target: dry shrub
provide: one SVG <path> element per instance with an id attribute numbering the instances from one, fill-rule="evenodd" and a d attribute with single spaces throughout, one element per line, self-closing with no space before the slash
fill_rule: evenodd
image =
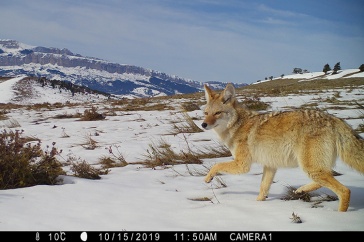
<path id="1" fill-rule="evenodd" d="M 145 158 L 143 162 L 147 167 L 151 167 L 154 168 L 158 166 L 162 166 L 171 165 L 177 164 L 177 160 L 179 156 L 173 151 L 170 145 L 165 140 L 161 139 L 158 144 L 153 143 L 149 145 L 149 150 L 148 148 L 144 157 Z"/>
<path id="2" fill-rule="evenodd" d="M 80 160 L 82 161 L 74 162 L 73 162 L 70 168 L 74 173 L 74 176 L 82 178 L 97 180 L 95 179 L 101 179 L 100 175 L 103 175 L 108 174 L 109 171 L 108 170 L 96 168 L 92 166 L 84 160 Z"/>
<path id="3" fill-rule="evenodd" d="M 102 168 L 107 169 L 117 167 L 122 167 L 126 165 L 118 164 L 115 160 L 110 157 L 104 156 L 103 156 L 99 158 L 99 164 L 101 164 Z"/>
<path id="4" fill-rule="evenodd" d="M 262 110 L 266 110 L 269 106 L 270 105 L 264 102 L 260 101 L 260 98 L 257 96 L 252 96 L 254 97 L 247 98 L 242 101 L 243 105 L 245 105 L 248 109 L 258 111 Z"/>
<path id="5" fill-rule="evenodd" d="M 364 133 L 364 124 L 359 124 L 357 128 L 354 130 L 357 131 L 359 133 Z"/>
<path id="6" fill-rule="evenodd" d="M 282 198 L 281 196 L 281 200 L 301 200 L 306 202 L 310 202 L 311 200 L 312 195 L 309 193 L 304 192 L 300 193 L 296 193 L 297 188 L 287 185 L 286 188 L 286 192 Z"/>
<path id="7" fill-rule="evenodd" d="M 198 154 L 194 152 L 188 147 L 187 151 L 181 151 L 181 153 L 177 153 L 172 149 L 171 145 L 167 143 L 164 139 L 161 138 L 158 144 L 153 143 L 149 145 L 149 149 L 147 149 L 147 153 L 144 156 L 144 160 L 142 163 L 149 167 L 154 168 L 158 166 L 164 167 L 162 166 L 181 164 L 201 164 L 201 160 L 198 156 Z"/>
<path id="8" fill-rule="evenodd" d="M 108 149 L 110 156 L 104 156 L 99 159 L 99 161 L 103 168 L 122 167 L 126 166 L 128 164 L 125 159 L 119 148 L 121 147 L 115 145 L 114 146 L 110 146 L 107 148 L 105 149 Z M 117 153 L 115 153 L 113 147 L 115 148 Z"/>
<path id="9" fill-rule="evenodd" d="M 206 197 L 198 197 L 194 198 L 188 198 L 189 200 L 194 201 L 205 201 L 212 202 L 212 198 Z"/>
<path id="10" fill-rule="evenodd" d="M 82 147 L 88 150 L 93 150 L 98 147 L 97 143 L 99 143 L 91 137 L 91 134 L 86 134 L 84 138 L 84 143 L 81 144 Z"/>
<path id="11" fill-rule="evenodd" d="M 39 140 L 36 144 L 28 143 L 29 139 L 22 137 L 23 131 L 15 131 L 15 132 L 3 130 L 0 134 L 0 189 L 9 189 L 39 185 L 53 185 L 59 183 L 59 175 L 65 174 L 60 163 L 56 158 L 58 151 L 54 146 L 54 142 L 50 152 L 41 150 L 41 143 Z"/>
<path id="12" fill-rule="evenodd" d="M 54 117 L 56 119 L 63 119 L 76 118 L 80 118 L 82 115 L 79 113 L 78 112 L 74 114 L 70 114 L 66 112 L 62 113 L 64 114 L 59 114 Z"/>
<path id="13" fill-rule="evenodd" d="M 201 105 L 196 104 L 196 102 L 186 102 L 181 105 L 183 110 L 187 112 L 198 110 L 202 109 L 199 107 L 204 104 L 201 103 Z"/>
<path id="14" fill-rule="evenodd" d="M 84 112 L 83 116 L 78 120 L 83 121 L 91 121 L 102 120 L 106 118 L 104 114 L 102 114 L 98 113 L 98 108 L 94 106 L 93 105 L 90 109 L 86 109 Z"/>
<path id="15" fill-rule="evenodd" d="M 4 120 L 8 119 L 7 115 L 5 115 L 9 112 L 6 110 L 0 110 L 0 120 Z"/>
<path id="16" fill-rule="evenodd" d="M 286 193 L 282 198 L 281 196 L 281 200 L 301 200 L 305 202 L 314 202 L 314 205 L 311 207 L 317 207 L 317 205 L 324 201 L 335 201 L 339 199 L 335 196 L 327 195 L 328 194 L 320 195 L 313 193 L 301 192 L 303 193 L 296 193 L 294 192 L 298 189 L 294 187 L 288 185 L 287 187 L 286 185 Z"/>

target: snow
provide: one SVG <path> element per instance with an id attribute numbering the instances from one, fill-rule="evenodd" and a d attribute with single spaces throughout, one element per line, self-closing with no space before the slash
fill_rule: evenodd
<path id="1" fill-rule="evenodd" d="M 23 76 L 19 76 L 3 82 L 1 83 L 0 81 L 0 96 L 1 100 L 0 102 L 6 103 L 10 102 L 12 98 L 14 95 L 13 87 L 18 81 L 23 79 L 25 77 Z"/>
<path id="2" fill-rule="evenodd" d="M 26 49 L 32 49 L 36 47 L 34 46 L 33 46 L 15 41 L 10 39 L 0 39 L 0 42 L 8 42 L 7 45 L 0 44 L 0 48 L 4 51 L 3 55 L 14 54 L 18 54 L 19 52 L 20 51 Z M 10 47 L 9 45 L 10 43 Z"/>
<path id="3" fill-rule="evenodd" d="M 338 78 L 345 77 L 345 75 L 349 75 L 353 73 L 359 72 L 359 69 L 345 69 L 347 70 L 338 71 L 338 73 L 336 74 L 332 74 L 327 77 L 327 79 L 334 79 Z M 350 75 L 349 77 L 351 77 Z M 362 74 L 363 76 L 363 73 Z"/>
<path id="4" fill-rule="evenodd" d="M 364 77 L 364 72 L 359 72 L 361 73 L 356 73 L 350 76 L 351 77 Z M 349 77 L 348 76 L 348 78 L 349 78 Z"/>
<path id="5" fill-rule="evenodd" d="M 288 75 L 283 76 L 283 79 L 310 79 L 318 77 L 322 77 L 324 74 L 324 72 L 312 72 L 314 73 L 309 72 L 309 73 L 296 74 Z"/>
<path id="6" fill-rule="evenodd" d="M 110 146 L 116 151 L 116 146 L 129 164 L 125 167 L 113 168 L 99 180 L 82 179 L 70 175 L 69 167 L 64 167 L 68 174 L 63 177 L 63 184 L 54 186 L 40 185 L 31 187 L 5 190 L 0 190 L 0 231 L 132 231 L 320 231 L 364 231 L 364 177 L 344 164 L 338 159 L 335 171 L 344 174 L 336 179 L 351 189 L 351 201 L 347 213 L 337 212 L 338 201 L 323 202 L 313 209 L 313 203 L 296 200 L 287 201 L 281 200 L 288 185 L 298 187 L 311 181 L 299 168 L 283 169 L 278 170 L 266 202 L 256 201 L 260 186 L 262 167 L 255 163 L 249 173 L 240 175 L 223 175 L 219 177 L 228 185 L 223 189 L 215 178 L 211 185 L 204 183 L 203 177 L 196 174 L 191 175 L 188 171 L 204 171 L 213 164 L 231 159 L 225 158 L 205 159 L 203 165 L 177 165 L 170 167 L 147 168 L 139 163 L 145 154 L 151 143 L 157 143 L 163 138 L 176 151 L 187 150 L 186 139 L 191 149 L 204 149 L 205 147 L 218 146 L 219 142 L 214 132 L 206 131 L 199 133 L 171 135 L 172 123 L 180 118 L 179 104 L 185 100 L 178 99 L 162 100 L 177 108 L 173 110 L 145 111 L 115 111 L 116 115 L 107 117 L 101 121 L 80 121 L 76 118 L 57 119 L 55 115 L 81 113 L 92 105 L 96 105 L 102 113 L 108 107 L 108 103 L 96 97 L 85 96 L 73 97 L 64 92 L 56 94 L 52 88 L 41 89 L 35 86 L 35 98 L 22 101 L 26 103 L 59 102 L 71 101 L 79 105 L 58 109 L 28 110 L 24 108 L 15 109 L 5 115 L 18 122 L 21 128 L 26 136 L 36 137 L 41 140 L 44 149 L 54 141 L 57 148 L 64 150 L 58 158 L 61 162 L 69 156 L 77 157 L 97 166 L 100 157 L 109 155 L 108 150 Z M 282 97 L 266 97 L 261 99 L 271 103 L 271 110 L 279 110 L 320 100 L 320 106 L 327 106 L 329 112 L 339 117 L 348 118 L 348 122 L 354 128 L 363 123 L 363 113 L 355 109 L 329 109 L 332 104 L 322 101 L 339 91 L 335 89 L 324 93 L 293 95 Z M 12 86 L 23 77 L 18 77 L 0 83 L 0 103 L 11 102 Z M 363 87 L 352 90 L 341 90 L 339 100 L 356 100 L 363 104 L 364 96 Z M 93 150 L 84 149 L 83 145 L 88 136 L 97 141 L 97 147 Z M 200 125 L 203 113 L 200 109 L 188 113 L 196 119 L 196 124 Z M 301 217 L 302 223 L 293 223 L 291 219 L 293 212 Z M 334 195 L 330 190 L 323 188 L 314 193 Z M 0 120 L 0 128 L 8 129 L 8 120 Z M 212 201 L 195 201 L 205 197 Z M 64 138 L 64 132 L 69 136 Z"/>

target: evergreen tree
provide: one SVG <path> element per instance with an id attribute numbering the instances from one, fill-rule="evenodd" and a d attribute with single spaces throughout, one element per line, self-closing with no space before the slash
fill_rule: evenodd
<path id="1" fill-rule="evenodd" d="M 328 71 L 331 71 L 331 66 L 330 68 L 329 64 L 325 64 L 325 67 L 324 65 L 323 71 L 325 74 L 326 75 Z"/>
<path id="2" fill-rule="evenodd" d="M 302 69 L 301 68 L 297 68 L 297 67 L 293 69 L 293 73 L 296 74 L 302 74 Z"/>
<path id="3" fill-rule="evenodd" d="M 337 74 L 338 71 L 341 70 L 340 62 L 336 63 L 333 69 L 333 74 Z"/>
<path id="4" fill-rule="evenodd" d="M 361 64 L 359 68 L 360 70 L 360 72 L 364 72 L 364 64 Z"/>

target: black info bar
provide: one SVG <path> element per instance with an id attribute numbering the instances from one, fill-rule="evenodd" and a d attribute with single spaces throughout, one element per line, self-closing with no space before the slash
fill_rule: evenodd
<path id="1" fill-rule="evenodd" d="M 44 242 L 48 241 L 53 242 L 74 241 L 107 242 L 111 241 L 136 242 L 158 241 L 177 242 L 198 242 L 219 241 L 224 242 L 231 241 L 235 242 L 244 241 L 281 241 L 295 238 L 301 240 L 319 238 L 318 236 L 323 236 L 327 241 L 335 240 L 340 236 L 344 236 L 345 240 L 356 239 L 363 236 L 364 232 L 351 232 L 331 231 L 333 232 L 315 231 L 291 231 L 287 232 L 281 231 L 254 232 L 250 231 L 232 231 L 228 232 L 224 231 L 198 231 L 194 232 L 188 231 L 163 231 L 159 232 L 147 231 L 113 231 L 109 232 L 103 231 L 22 231 L 6 231 L 4 232 L 0 232 L 0 241 L 28 241 Z"/>

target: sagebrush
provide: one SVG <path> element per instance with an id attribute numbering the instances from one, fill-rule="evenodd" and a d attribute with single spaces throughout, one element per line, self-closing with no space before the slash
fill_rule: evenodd
<path id="1" fill-rule="evenodd" d="M 22 130 L 10 131 L 4 130 L 0 132 L 0 189 L 9 189 L 39 185 L 53 185 L 59 182 L 59 176 L 64 174 L 61 163 L 56 159 L 57 149 L 53 146 L 50 152 L 42 150 L 40 140 L 36 141 L 36 143 L 28 141 L 30 140 L 22 136 L 23 132 Z"/>

